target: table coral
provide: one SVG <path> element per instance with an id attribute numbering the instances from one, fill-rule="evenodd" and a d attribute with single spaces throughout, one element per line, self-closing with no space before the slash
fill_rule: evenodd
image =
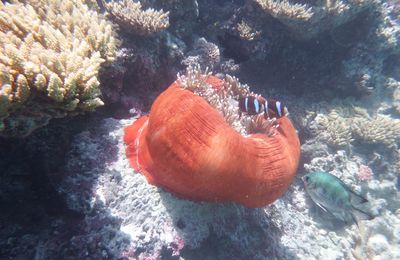
<path id="1" fill-rule="evenodd" d="M 254 0 L 264 11 L 280 21 L 288 27 L 296 37 L 303 39 L 309 39 L 315 36 L 319 33 L 323 31 L 332 29 L 352 19 L 363 10 L 370 6 L 373 1 L 369 0 L 359 0 L 343 1 L 339 0 L 327 1 L 302 1 L 284 0 Z"/>
<path id="2" fill-rule="evenodd" d="M 59 1 L 42 0 L 33 2 L 17 1 L 10 3 L 0 2 L 0 134 L 7 136 L 26 136 L 33 130 L 47 123 L 49 119 L 61 117 L 81 111 L 87 111 L 103 105 L 100 95 L 98 76 L 99 67 L 104 61 L 113 59 L 118 42 L 114 35 L 112 25 L 100 15 L 90 9 L 80 0 L 68 1 Z"/>
<path id="3" fill-rule="evenodd" d="M 121 1 L 112 1 L 109 3 L 104 4 L 107 10 L 114 21 L 121 26 L 121 28 L 128 32 L 135 34 L 142 35 L 150 35 L 154 33 L 158 32 L 169 27 L 169 12 L 157 11 L 151 8 L 143 10 L 140 2 L 135 2 L 131 0 L 125 0 Z"/>

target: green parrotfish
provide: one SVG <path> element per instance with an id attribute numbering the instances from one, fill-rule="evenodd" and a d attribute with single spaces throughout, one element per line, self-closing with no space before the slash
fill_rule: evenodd
<path id="1" fill-rule="evenodd" d="M 314 202 L 325 211 L 330 213 L 341 220 L 347 223 L 352 219 L 356 224 L 361 220 L 370 220 L 374 217 L 355 206 L 369 202 L 365 198 L 351 190 L 346 184 L 334 175 L 324 172 L 314 172 L 305 175 L 302 178 L 308 193 Z"/>

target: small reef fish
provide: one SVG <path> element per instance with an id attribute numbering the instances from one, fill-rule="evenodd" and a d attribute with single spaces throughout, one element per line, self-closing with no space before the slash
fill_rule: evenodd
<path id="1" fill-rule="evenodd" d="M 302 178 L 308 193 L 314 202 L 325 211 L 330 213 L 336 217 L 347 223 L 350 218 L 358 225 L 358 220 L 370 220 L 374 217 L 354 206 L 369 202 L 365 198 L 356 193 L 346 186 L 340 179 L 333 175 L 325 172 L 314 172 L 305 175 Z"/>
<path id="2" fill-rule="evenodd" d="M 288 114 L 287 108 L 282 102 L 272 99 L 267 99 L 261 96 L 247 96 L 239 98 L 239 108 L 241 112 L 245 112 L 249 115 L 255 115 L 264 112 L 264 116 L 267 118 L 279 118 Z"/>

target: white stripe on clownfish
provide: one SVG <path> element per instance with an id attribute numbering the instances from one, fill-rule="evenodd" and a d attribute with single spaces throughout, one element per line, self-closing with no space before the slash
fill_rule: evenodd
<path id="1" fill-rule="evenodd" d="M 283 116 L 282 115 L 281 106 L 281 102 L 280 101 L 276 101 L 276 104 L 275 104 L 279 117 Z"/>
<path id="2" fill-rule="evenodd" d="M 259 102 L 257 98 L 254 99 L 255 112 L 258 114 L 260 112 L 259 109 Z"/>
<path id="3" fill-rule="evenodd" d="M 269 118 L 268 105 L 268 101 L 266 98 L 264 105 L 264 113 L 266 114 L 267 118 Z"/>

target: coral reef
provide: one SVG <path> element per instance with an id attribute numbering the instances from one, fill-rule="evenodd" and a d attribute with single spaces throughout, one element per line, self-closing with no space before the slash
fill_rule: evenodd
<path id="1" fill-rule="evenodd" d="M 332 147 L 336 149 L 349 147 L 355 140 L 360 143 L 365 144 L 376 144 L 383 145 L 386 149 L 395 150 L 398 146 L 400 139 L 400 120 L 386 116 L 375 112 L 375 116 L 370 116 L 366 109 L 359 107 L 362 104 L 356 103 L 353 99 L 338 102 L 334 102 L 330 105 L 322 103 L 318 109 L 316 106 L 305 113 L 313 114 L 308 120 L 302 116 L 302 113 L 298 114 L 294 114 L 295 121 L 302 125 L 304 131 L 311 133 L 320 141 L 326 141 Z"/>
<path id="2" fill-rule="evenodd" d="M 198 67 L 202 70 L 205 71 L 209 69 L 213 71 L 218 75 L 222 77 L 226 74 L 232 74 L 238 72 L 240 66 L 232 59 L 226 59 L 221 55 L 221 51 L 218 45 L 208 41 L 202 37 L 197 39 L 196 40 L 191 49 L 186 53 L 186 57 L 182 60 L 182 64 L 186 66 L 188 70 L 189 69 Z"/>
<path id="3" fill-rule="evenodd" d="M 400 90 L 400 6 L 397 0 L 304 1 L 290 0 L 222 1 L 132 0 L 137 17 L 144 17 L 134 26 L 149 26 L 145 31 L 122 22 L 121 30 L 115 30 L 123 40 L 122 47 L 118 52 L 95 49 L 97 60 L 106 66 L 95 76 L 101 83 L 101 97 L 98 90 L 90 92 L 106 104 L 95 113 L 55 120 L 23 140 L 0 139 L 0 254 L 3 258 L 22 259 L 239 259 L 399 259 L 399 224 L 400 154 L 399 150 Z M 273 123 L 266 125 L 245 114 L 238 116 L 236 99 L 226 97 L 252 94 L 247 84 L 240 84 L 237 78 L 252 86 L 251 90 L 265 97 L 277 97 L 288 106 L 290 118 L 299 132 L 302 155 L 297 175 L 286 193 L 271 205 L 258 209 L 250 209 L 231 203 L 196 203 L 180 199 L 161 189 L 148 184 L 144 176 L 132 170 L 125 155 L 122 130 L 136 119 L 115 120 L 145 114 L 156 98 L 187 65 L 199 64 L 201 69 L 189 69 L 190 73 L 179 76 L 179 82 L 209 102 L 232 128 L 244 135 L 267 128 L 275 131 Z M 34 41 L 32 46 L 44 41 L 45 55 L 34 53 L 24 61 L 40 61 L 45 74 L 50 69 L 65 84 L 66 75 L 58 67 L 59 63 L 52 58 L 65 43 L 54 39 L 75 35 L 77 40 L 70 49 L 103 34 L 90 33 L 90 37 L 78 28 L 97 17 L 87 28 L 95 28 L 105 22 L 99 13 L 107 10 L 96 5 L 105 1 L 86 0 L 65 2 L 40 0 L 1 1 L 0 24 L 13 22 L 8 33 L 0 26 L 1 35 L 19 33 L 0 42 L 1 69 L 0 110 L 2 135 L 24 135 L 52 118 L 75 114 L 85 110 L 80 102 L 72 112 L 66 109 L 67 94 L 60 103 L 61 92 L 47 90 L 48 78 L 44 89 L 38 90 L 27 74 L 17 72 L 21 56 L 14 55 L 15 49 L 24 51 L 25 37 L 20 36 L 22 25 L 32 28 L 34 38 L 51 26 L 47 36 Z M 342 223 L 314 205 L 305 191 L 300 177 L 309 171 L 327 171 L 342 179 L 350 187 L 369 199 L 365 209 L 375 216 L 374 221 L 360 221 L 359 226 Z M 221 93 L 203 84 L 208 75 L 205 67 L 211 68 L 224 82 Z M 149 17 L 170 25 L 159 33 L 151 29 Z M 50 18 L 57 14 L 56 22 L 44 26 L 42 17 L 48 13 Z M 27 9 L 36 12 L 36 22 L 32 24 L 30 15 L 19 16 Z M 73 7 L 74 12 L 53 10 L 52 5 Z M 77 70 L 89 72 L 96 67 L 69 67 L 68 72 Z M 54 27 L 64 23 L 64 15 L 74 27 Z M 128 1 L 113 2 L 127 11 Z M 13 6 L 18 6 L 13 17 L 6 11 Z M 74 98 L 81 100 L 82 90 L 75 92 Z M 133 13 L 125 13 L 119 18 L 128 19 Z M 114 63 L 104 63 L 109 55 Z M 2 56 L 13 56 L 4 63 Z M 38 83 L 43 82 L 43 77 L 37 76 Z M 3 67 L 12 69 L 4 74 Z"/>
<path id="4" fill-rule="evenodd" d="M 69 207 L 85 214 L 88 228 L 83 234 L 74 238 L 78 243 L 68 244 L 69 251 L 75 251 L 75 256 L 83 256 L 88 249 L 96 254 L 106 251 L 109 257 L 132 257 L 140 259 L 158 259 L 163 256 L 192 254 L 192 250 L 202 250 L 202 255 L 209 249 L 203 248 L 209 239 L 219 249 L 215 252 L 211 252 L 216 257 L 225 259 L 230 256 L 236 256 L 242 258 L 253 258 L 271 255 L 290 255 L 279 242 L 280 233 L 275 224 L 266 218 L 263 209 L 249 209 L 233 204 L 219 204 L 197 203 L 179 199 L 167 192 L 147 183 L 146 178 L 138 173 L 133 173 L 125 154 L 125 147 L 122 141 L 124 127 L 132 123 L 132 120 L 119 120 L 107 119 L 95 128 L 89 129 L 76 135 L 68 156 L 67 173 L 59 189 L 66 197 Z"/>
<path id="5" fill-rule="evenodd" d="M 38 127 L 45 125 L 49 119 L 63 117 L 68 114 L 91 110 L 104 104 L 100 98 L 98 75 L 100 65 L 107 60 L 112 60 L 118 42 L 112 30 L 112 25 L 80 1 L 50 1 L 45 0 L 34 2 L 30 4 L 16 1 L 12 3 L 0 3 L 0 61 L 1 84 L 0 101 L 0 134 L 7 136 L 25 136 Z"/>
<path id="6" fill-rule="evenodd" d="M 188 56 L 181 62 L 185 65 L 189 67 L 199 66 L 204 69 L 208 68 L 212 69 L 218 65 L 221 59 L 219 47 L 217 45 L 207 41 L 205 38 L 199 38 L 195 43 L 192 51 L 189 51 L 186 55 Z"/>
<path id="7" fill-rule="evenodd" d="M 361 140 L 367 143 L 372 144 L 383 144 L 390 148 L 391 147 L 396 147 L 400 139 L 400 120 L 395 119 L 388 117 L 378 116 L 374 118 L 362 118 L 358 117 L 353 120 L 352 125 L 353 131 L 356 136 Z"/>
<path id="8" fill-rule="evenodd" d="M 287 26 L 296 37 L 303 39 L 309 39 L 326 30 L 331 30 L 348 21 L 355 18 L 360 13 L 370 6 L 374 2 L 370 0 L 332 1 L 301 1 L 299 2 L 291 0 L 255 0 L 263 10 Z"/>
<path id="9" fill-rule="evenodd" d="M 140 2 L 135 2 L 131 0 L 124 0 L 120 1 L 113 1 L 104 4 L 111 17 L 121 28 L 127 32 L 132 33 L 138 35 L 145 36 L 150 35 L 163 30 L 169 27 L 169 12 L 157 11 L 151 8 L 143 10 L 142 6 Z"/>
<path id="10" fill-rule="evenodd" d="M 328 142 L 330 144 L 336 147 L 344 147 L 349 145 L 353 141 L 351 129 L 351 121 L 347 119 L 340 116 L 337 111 L 333 110 L 329 114 L 325 115 L 321 114 L 318 114 L 315 119 L 317 126 L 312 128 L 316 132 L 320 132 Z"/>
<path id="11" fill-rule="evenodd" d="M 376 6 L 376 12 L 370 15 L 370 20 L 375 22 L 368 24 L 367 30 L 364 33 L 367 37 L 362 41 L 355 43 L 346 59 L 342 61 L 344 77 L 348 81 L 353 82 L 353 87 L 355 91 L 365 96 L 373 94 L 381 96 L 390 91 L 392 96 L 396 97 L 396 80 L 396 69 L 399 65 L 393 60 L 399 60 L 395 57 L 400 53 L 400 47 L 398 40 L 400 37 L 400 29 L 396 20 L 397 14 L 394 13 L 393 9 L 384 4 L 381 4 Z M 389 104 L 396 108 L 396 98 Z M 339 88 L 346 88 L 346 85 L 343 85 Z M 392 70 L 387 70 L 390 66 Z"/>
<path id="12" fill-rule="evenodd" d="M 349 155 L 344 151 L 338 151 L 336 154 L 318 157 L 315 157 L 309 164 L 305 164 L 305 168 L 309 171 L 322 170 L 324 169 L 339 177 L 347 183 L 351 185 L 353 189 L 366 195 L 370 201 L 368 207 L 370 212 L 372 212 L 375 216 L 374 220 L 362 222 L 362 226 L 355 230 L 351 231 L 347 229 L 353 245 L 351 249 L 347 254 L 358 259 L 380 257 L 395 258 L 399 256 L 400 252 L 396 247 L 399 242 L 398 233 L 400 229 L 400 222 L 398 218 L 398 213 L 399 204 L 398 200 L 399 194 L 396 190 L 395 184 L 393 180 L 396 178 L 396 172 L 389 169 L 380 177 L 380 181 L 376 179 L 376 175 L 371 179 L 366 181 L 358 182 L 358 163 L 364 160 L 358 155 L 354 155 L 349 160 Z M 324 217 L 328 215 L 322 216 L 316 213 L 315 218 Z"/>
<path id="13" fill-rule="evenodd" d="M 94 244 L 91 250 L 95 252 L 101 252 L 105 245 L 109 245 L 106 251 L 116 258 L 116 254 L 144 259 L 155 259 L 173 254 L 186 258 L 194 258 L 197 254 L 201 256 L 210 255 L 215 258 L 227 259 L 235 256 L 241 258 L 263 258 L 272 256 L 281 259 L 300 259 L 313 257 L 318 259 L 325 257 L 350 258 L 357 254 L 363 255 L 371 250 L 374 239 L 368 239 L 382 233 L 387 239 L 388 249 L 385 254 L 390 252 L 394 257 L 400 253 L 394 247 L 398 240 L 396 235 L 400 227 L 393 210 L 399 207 L 394 184 L 389 181 L 395 173 L 391 171 L 383 176 L 385 186 L 380 185 L 375 175 L 373 179 L 366 182 L 357 182 L 358 166 L 366 162 L 360 156 L 350 159 L 345 151 L 317 157 L 305 165 L 307 171 L 323 170 L 331 172 L 351 185 L 353 189 L 367 196 L 371 203 L 371 209 L 377 217 L 373 221 L 360 223 L 360 228 L 354 226 L 345 226 L 312 204 L 302 187 L 300 177 L 296 178 L 294 184 L 282 198 L 267 208 L 251 210 L 232 204 L 219 204 L 197 203 L 179 199 L 165 191 L 148 184 L 143 174 L 133 173 L 124 154 L 124 146 L 121 139 L 124 127 L 131 124 L 131 120 L 118 121 L 109 119 L 104 121 L 100 125 L 76 135 L 68 157 L 68 172 L 60 189 L 66 197 L 70 207 L 89 216 L 93 211 L 97 212 L 97 217 L 85 218 L 90 227 L 80 241 L 71 246 L 77 252 L 85 252 L 89 241 Z M 393 229 L 383 228 L 386 224 Z M 121 219 L 120 225 L 114 219 Z M 113 241 L 121 241 L 117 245 Z"/>

